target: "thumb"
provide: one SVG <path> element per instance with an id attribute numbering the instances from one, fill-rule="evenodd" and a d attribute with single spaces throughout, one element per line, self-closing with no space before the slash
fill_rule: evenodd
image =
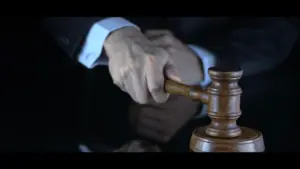
<path id="1" fill-rule="evenodd" d="M 174 66 L 174 65 L 170 63 L 166 65 L 165 68 L 165 75 L 168 79 L 173 80 L 177 82 L 182 83 L 182 81 L 180 77 L 179 70 L 179 69 Z"/>

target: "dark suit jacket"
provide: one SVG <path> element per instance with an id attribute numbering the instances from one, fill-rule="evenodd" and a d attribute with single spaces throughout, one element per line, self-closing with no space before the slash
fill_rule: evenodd
<path id="1" fill-rule="evenodd" d="M 159 28 L 171 30 L 179 39 L 188 44 L 196 44 L 206 48 L 215 53 L 217 57 L 218 64 L 223 65 L 233 64 L 242 68 L 245 76 L 271 69 L 283 62 L 290 52 L 298 36 L 298 30 L 285 18 L 278 17 L 270 18 L 263 17 L 259 18 L 241 18 L 219 17 L 176 17 L 174 18 L 126 18 L 141 27 L 142 30 Z M 43 22 L 65 52 L 72 58 L 76 57 L 86 34 L 94 22 L 103 19 L 103 17 L 66 17 L 62 18 L 47 18 Z"/>
<path id="2" fill-rule="evenodd" d="M 251 75 L 271 69 L 280 64 L 288 56 L 291 49 L 298 36 L 298 32 L 290 22 L 284 18 L 246 18 L 242 19 L 236 18 L 222 18 L 181 17 L 177 18 L 126 18 L 139 26 L 143 31 L 147 29 L 170 29 L 179 39 L 188 44 L 196 44 L 206 48 L 215 53 L 220 64 L 236 63 L 243 68 L 245 75 Z M 87 71 L 85 75 L 85 79 L 76 80 L 77 84 L 83 80 L 86 86 L 80 86 L 80 88 L 84 87 L 78 103 L 81 107 L 79 120 L 82 124 L 81 129 L 84 136 L 84 142 L 96 142 L 98 134 L 101 140 L 107 143 L 119 146 L 127 141 L 129 133 L 124 131 L 128 125 L 124 123 L 127 119 L 126 107 L 125 100 L 127 95 L 123 97 L 120 91 L 114 86 L 110 80 L 108 72 L 105 72 L 103 67 L 99 67 L 97 72 L 97 68 L 92 71 Z M 87 33 L 92 24 L 102 18 L 97 17 L 83 18 L 77 18 L 73 17 L 61 18 L 49 18 L 44 20 L 43 23 L 55 39 L 57 43 L 65 52 L 68 55 L 75 60 Z M 73 96 L 78 90 L 78 86 L 67 94 Z M 76 85 L 72 82 L 66 89 Z M 64 112 L 64 114 L 74 114 L 74 109 L 70 113 Z M 70 121 L 67 115 L 64 121 Z M 71 107 L 75 105 L 71 104 L 65 107 Z"/>

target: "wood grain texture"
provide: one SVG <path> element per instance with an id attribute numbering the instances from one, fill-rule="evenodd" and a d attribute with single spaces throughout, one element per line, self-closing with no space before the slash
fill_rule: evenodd
<path id="1" fill-rule="evenodd" d="M 238 80 L 242 77 L 243 71 L 239 69 L 233 69 L 215 68 L 209 68 L 209 74 L 212 80 L 212 84 L 205 90 L 203 90 L 198 87 L 189 86 L 175 82 L 176 81 L 166 80 L 165 87 L 166 92 L 171 94 L 182 95 L 202 102 L 208 105 L 208 115 L 212 122 L 208 126 L 196 128 L 193 133 L 190 143 L 190 150 L 196 152 L 261 152 L 265 149 L 262 135 L 259 131 L 244 127 L 239 127 L 236 122 L 241 114 L 240 103 L 240 99 L 242 92 L 242 90 L 238 84 Z"/>

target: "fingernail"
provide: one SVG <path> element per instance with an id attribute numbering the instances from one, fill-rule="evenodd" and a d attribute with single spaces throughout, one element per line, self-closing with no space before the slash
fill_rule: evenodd
<path id="1" fill-rule="evenodd" d="M 181 77 L 180 79 L 179 73 L 177 69 L 169 69 L 167 72 L 168 78 L 170 78 L 172 80 L 176 81 L 181 82 Z"/>
<path id="2" fill-rule="evenodd" d="M 169 77 L 170 79 L 178 82 L 182 82 L 182 81 L 179 76 L 173 75 L 169 75 Z"/>

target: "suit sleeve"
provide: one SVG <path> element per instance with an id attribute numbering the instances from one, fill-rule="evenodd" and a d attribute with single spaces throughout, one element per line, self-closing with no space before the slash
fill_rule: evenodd
<path id="1" fill-rule="evenodd" d="M 107 57 L 103 56 L 103 45 L 105 40 L 110 33 L 114 31 L 123 27 L 132 26 L 138 28 L 138 27 L 129 21 L 123 18 L 119 17 L 109 17 L 105 18 L 97 17 L 67 17 L 65 18 L 48 18 L 43 21 L 43 23 L 46 28 L 54 37 L 61 48 L 73 59 L 78 61 L 86 67 L 88 68 L 92 68 L 98 65 L 103 65 L 107 64 Z"/>
<path id="2" fill-rule="evenodd" d="M 50 18 L 46 18 L 42 20 L 42 24 L 45 29 L 52 35 L 59 46 L 64 50 L 67 55 L 76 60 L 76 58 L 78 54 L 78 49 L 80 46 L 80 44 L 84 42 L 84 39 L 87 35 L 90 29 L 94 23 L 105 18 L 101 17 L 52 17 Z"/>
<path id="3" fill-rule="evenodd" d="M 245 76 L 256 74 L 273 68 L 280 64 L 288 57 L 291 50 L 298 37 L 298 31 L 287 19 L 278 17 L 279 18 L 267 18 L 249 19 L 236 22 L 233 27 L 228 30 L 225 36 L 216 37 L 212 45 L 203 46 L 213 52 L 216 57 L 216 64 L 223 67 L 230 66 L 237 66 L 243 69 Z"/>

